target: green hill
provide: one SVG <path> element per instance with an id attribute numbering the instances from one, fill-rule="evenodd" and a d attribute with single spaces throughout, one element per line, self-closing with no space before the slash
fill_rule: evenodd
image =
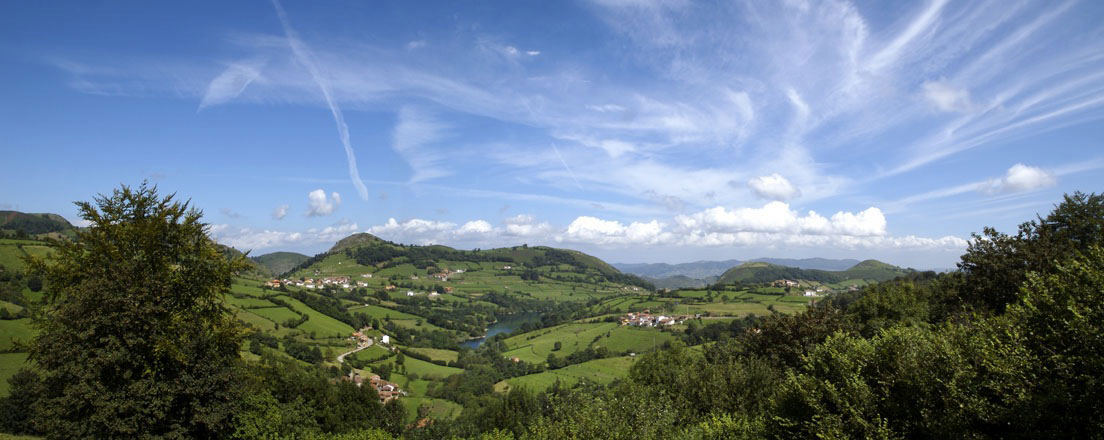
<path id="1" fill-rule="evenodd" d="M 352 265 L 360 266 L 366 272 L 373 268 L 377 270 L 409 265 L 414 269 L 424 270 L 433 267 L 450 267 L 454 269 L 477 264 L 490 264 L 497 267 L 511 267 L 513 272 L 524 280 L 535 281 L 541 276 L 561 279 L 570 278 L 574 281 L 606 282 L 655 289 L 651 283 L 635 275 L 625 274 L 598 258 L 578 251 L 526 245 L 485 250 L 460 250 L 441 245 L 404 245 L 384 240 L 367 233 L 358 233 L 340 240 L 327 252 L 307 259 L 288 271 L 294 276 L 307 276 L 315 273 L 342 274 L 356 273 Z"/>
<path id="2" fill-rule="evenodd" d="M 249 264 L 249 268 L 244 275 L 264 278 L 271 277 L 272 275 L 271 271 L 266 267 L 258 263 L 250 258 L 245 259 Z M 229 258 L 234 258 L 244 255 L 241 251 L 231 247 L 219 244 L 218 245 L 219 249 Z"/>
<path id="3" fill-rule="evenodd" d="M 310 258 L 309 256 L 293 252 L 275 252 L 254 257 L 251 257 L 252 260 L 267 268 L 273 275 L 278 275 L 286 273 Z"/>
<path id="4" fill-rule="evenodd" d="M 20 232 L 30 236 L 54 233 L 64 233 L 76 228 L 60 215 L 48 213 L 26 213 L 15 211 L 0 211 L 0 230 L 15 232 Z"/>
<path id="5" fill-rule="evenodd" d="M 745 263 L 728 270 L 718 279 L 718 284 L 732 284 L 736 283 L 749 284 L 767 283 L 781 279 L 813 281 L 824 283 L 836 283 L 847 280 L 861 280 L 886 281 L 907 274 L 913 270 L 905 269 L 875 260 L 865 260 L 846 270 L 840 271 L 832 271 L 809 269 L 802 269 L 763 262 L 755 262 Z"/>

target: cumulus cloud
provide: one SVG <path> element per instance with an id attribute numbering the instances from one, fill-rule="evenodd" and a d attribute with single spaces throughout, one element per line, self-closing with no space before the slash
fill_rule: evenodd
<path id="1" fill-rule="evenodd" d="M 539 222 L 534 216 L 522 214 L 504 220 L 503 235 L 514 237 L 532 237 L 547 236 L 553 229 L 551 225 L 545 222 Z"/>
<path id="2" fill-rule="evenodd" d="M 331 214 L 337 209 L 341 202 L 340 194 L 333 191 L 328 199 L 324 190 L 320 189 L 316 189 L 308 194 L 308 216 L 326 216 Z"/>
<path id="3" fill-rule="evenodd" d="M 748 181 L 749 187 L 761 198 L 775 200 L 788 200 L 801 195 L 800 190 L 793 185 L 784 177 L 776 173 L 770 175 L 756 177 Z"/>
<path id="4" fill-rule="evenodd" d="M 412 219 L 401 222 L 392 217 L 385 224 L 369 227 L 367 232 L 379 236 L 398 241 L 415 242 L 419 244 L 442 243 L 456 227 L 456 223 L 417 219 Z"/>
<path id="5" fill-rule="evenodd" d="M 242 250 L 251 250 L 268 249 L 333 242 L 359 231 L 357 223 L 341 222 L 322 229 L 313 228 L 302 232 L 271 230 L 257 230 L 245 227 L 236 227 L 224 224 L 212 225 L 209 230 L 211 237 L 220 243 Z"/>
<path id="6" fill-rule="evenodd" d="M 530 215 L 519 215 L 505 219 L 498 228 L 483 220 L 472 220 L 458 227 L 456 223 L 414 219 L 401 222 L 391 219 L 385 224 L 369 228 L 369 232 L 397 241 L 423 244 L 459 242 L 505 246 L 516 245 L 523 239 L 541 242 L 612 247 L 654 246 L 689 247 L 716 247 L 721 246 L 754 247 L 786 246 L 879 249 L 962 249 L 968 244 L 965 240 L 952 236 L 936 238 L 909 236 L 894 237 L 887 233 L 886 219 L 879 208 L 872 207 L 856 212 L 841 211 L 827 218 L 812 211 L 802 214 L 792 209 L 786 203 L 774 201 L 758 208 L 711 208 L 693 214 L 676 216 L 670 223 L 658 220 L 625 222 L 589 216 L 579 216 L 565 227 L 555 227 Z"/>
<path id="7" fill-rule="evenodd" d="M 483 235 L 493 233 L 493 227 L 489 222 L 482 220 L 476 220 L 474 221 L 470 221 L 461 226 L 457 231 L 457 234 L 462 235 Z"/>
<path id="8" fill-rule="evenodd" d="M 682 231 L 695 235 L 714 233 L 740 233 L 747 232 L 780 233 L 799 235 L 826 235 L 833 234 L 851 236 L 878 236 L 886 234 L 886 220 L 880 209 L 872 207 L 858 213 L 838 212 L 828 219 L 810 210 L 804 217 L 789 207 L 787 203 L 775 201 L 767 204 L 760 208 L 744 208 L 730 209 L 719 207 L 710 208 L 694 214 L 675 216 L 675 222 Z"/>
<path id="9" fill-rule="evenodd" d="M 284 204 L 277 207 L 273 210 L 272 214 L 272 218 L 276 220 L 281 220 L 286 217 L 287 213 L 288 213 L 289 205 Z"/>
<path id="10" fill-rule="evenodd" d="M 670 234 L 663 231 L 663 227 L 659 222 L 654 220 L 646 223 L 634 222 L 626 226 L 619 222 L 587 216 L 582 216 L 575 219 L 556 240 L 561 241 L 602 245 L 613 244 L 626 244 L 649 245 L 659 244 L 670 240 Z"/>
<path id="11" fill-rule="evenodd" d="M 943 112 L 964 112 L 969 111 L 973 106 L 968 91 L 953 86 L 946 82 L 947 81 L 926 81 L 923 85 L 923 90 L 925 98 Z"/>
<path id="12" fill-rule="evenodd" d="M 1025 165 L 1021 163 L 1017 163 L 1008 169 L 1004 177 L 996 179 L 991 179 L 981 185 L 979 189 L 983 192 L 991 194 L 1002 193 L 1024 192 L 1036 190 L 1056 184 L 1056 179 L 1052 173 L 1039 168 Z"/>

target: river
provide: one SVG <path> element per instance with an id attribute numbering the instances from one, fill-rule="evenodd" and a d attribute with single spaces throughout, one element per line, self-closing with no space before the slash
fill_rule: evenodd
<path id="1" fill-rule="evenodd" d="M 494 336 L 500 333 L 508 333 L 528 322 L 540 322 L 541 314 L 537 312 L 526 312 L 524 313 L 518 313 L 504 316 L 488 328 L 485 336 L 481 338 L 468 340 L 462 344 L 473 349 L 479 347 L 486 339 Z"/>

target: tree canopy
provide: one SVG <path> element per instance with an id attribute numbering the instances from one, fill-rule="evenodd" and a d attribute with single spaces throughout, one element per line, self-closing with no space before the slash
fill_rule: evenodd
<path id="1" fill-rule="evenodd" d="M 77 202 L 81 217 L 91 224 L 73 240 L 54 243 L 57 250 L 48 260 L 31 259 L 28 269 L 45 280 L 47 305 L 34 321 L 41 331 L 31 344 L 31 357 L 41 375 L 42 395 L 37 404 L 39 428 L 49 436 L 63 438 L 106 437 L 162 437 L 183 438 L 210 437 L 226 431 L 239 399 L 234 390 L 239 378 L 241 327 L 225 308 L 220 295 L 228 291 L 234 271 L 245 267 L 243 259 L 227 259 L 209 238 L 200 212 L 170 196 L 160 197 L 156 189 L 144 183 L 135 189 L 125 186 L 92 202 Z"/>

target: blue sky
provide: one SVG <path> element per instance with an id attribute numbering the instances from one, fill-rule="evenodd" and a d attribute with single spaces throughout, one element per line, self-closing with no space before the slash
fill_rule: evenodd
<path id="1" fill-rule="evenodd" d="M 365 231 L 406 243 L 442 243 L 464 248 L 541 244 L 580 249 L 615 262 L 668 262 L 769 256 L 875 258 L 917 268 L 952 268 L 972 233 L 989 224 L 1006 231 L 1053 206 L 1066 191 L 1099 191 L 1104 181 L 1104 2 L 801 2 L 709 2 L 596 0 L 572 2 L 265 2 L 5 2 L 0 5 L 0 142 L 6 160 L 0 178 L 0 209 L 59 213 L 75 220 L 73 203 L 147 178 L 166 192 L 176 192 L 204 210 L 217 240 L 258 254 L 280 249 L 317 253 L 349 233 Z"/>

